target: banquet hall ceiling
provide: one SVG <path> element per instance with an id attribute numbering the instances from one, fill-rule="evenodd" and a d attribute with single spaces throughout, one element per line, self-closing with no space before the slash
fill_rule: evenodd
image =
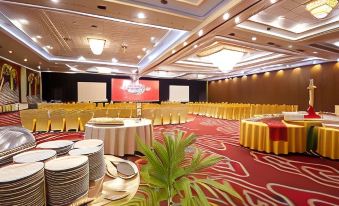
<path id="1" fill-rule="evenodd" d="M 164 5 L 160 1 L 132 0 L 10 0 L 0 0 L 0 57 L 40 71 L 105 73 L 130 76 L 134 75 L 164 78 L 175 78 L 208 80 L 221 79 L 244 75 L 326 62 L 337 61 L 339 57 L 339 10 L 337 6 L 327 18 L 317 20 L 305 8 L 307 0 L 169 0 Z M 243 51 L 243 55 L 231 71 L 223 71 L 212 61 L 200 54 L 212 54 L 223 49 Z M 106 39 L 102 55 L 94 55 L 89 47 L 88 38 Z"/>

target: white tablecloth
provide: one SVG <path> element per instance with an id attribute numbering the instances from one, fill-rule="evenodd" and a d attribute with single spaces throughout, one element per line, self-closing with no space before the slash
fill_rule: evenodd
<path id="1" fill-rule="evenodd" d="M 89 123 L 85 125 L 85 139 L 100 139 L 104 141 L 104 153 L 119 156 L 123 156 L 126 154 L 133 154 L 138 150 L 136 142 L 136 137 L 139 136 L 143 142 L 150 146 L 152 145 L 153 134 L 153 130 L 152 121 L 148 119 L 126 118 L 119 118 L 124 121 L 124 125 L 103 125 L 93 124 Z"/>

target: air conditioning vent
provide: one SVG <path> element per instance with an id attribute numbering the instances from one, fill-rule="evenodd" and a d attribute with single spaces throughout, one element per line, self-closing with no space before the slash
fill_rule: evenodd
<path id="1" fill-rule="evenodd" d="M 98 5 L 97 8 L 102 10 L 106 10 L 106 6 L 102 5 Z"/>

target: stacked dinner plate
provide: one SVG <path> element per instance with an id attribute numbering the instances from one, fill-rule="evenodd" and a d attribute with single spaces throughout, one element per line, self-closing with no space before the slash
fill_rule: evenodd
<path id="1" fill-rule="evenodd" d="M 56 141 L 51 141 L 42 143 L 38 145 L 37 144 L 37 148 L 44 149 L 51 149 L 56 151 L 57 152 L 57 156 L 59 156 L 67 154 L 72 148 L 74 143 L 72 141 L 66 140 L 54 140 Z"/>
<path id="2" fill-rule="evenodd" d="M 35 147 L 35 139 L 33 135 L 27 130 L 23 128 L 19 127 L 0 127 L 0 165 L 7 164 L 13 162 L 12 157 L 17 154 Z"/>
<path id="3" fill-rule="evenodd" d="M 39 162 L 45 162 L 49 160 L 57 158 L 56 157 L 56 151 L 54 150 L 31 150 L 33 151 L 24 152 L 14 156 L 13 158 L 13 162 L 18 163 L 22 163 Z"/>
<path id="4" fill-rule="evenodd" d="M 44 170 L 44 163 L 38 162 L 34 163 L 14 164 L 1 168 L 0 169 L 0 205 L 3 206 L 21 205 L 30 206 L 41 206 L 45 205 L 45 193 Z"/>
<path id="5" fill-rule="evenodd" d="M 74 144 L 74 148 L 81 148 L 96 147 L 103 147 L 103 141 L 98 139 L 85 139 L 87 140 L 82 140 L 77 142 Z"/>
<path id="6" fill-rule="evenodd" d="M 64 156 L 49 161 L 45 163 L 45 173 L 47 192 L 47 204 L 52 206 L 55 205 L 59 206 L 64 205 L 69 205 L 88 194 L 89 186 L 89 170 L 88 157 L 84 156 Z"/>
<path id="7" fill-rule="evenodd" d="M 105 168 L 104 153 L 102 145 L 101 147 L 88 147 L 70 150 L 69 155 L 73 156 L 84 155 L 88 156 L 89 162 L 89 180 L 96 180 L 102 178 L 105 174 Z"/>

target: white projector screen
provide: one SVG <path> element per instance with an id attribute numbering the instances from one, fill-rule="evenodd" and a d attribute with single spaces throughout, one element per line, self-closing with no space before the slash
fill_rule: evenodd
<path id="1" fill-rule="evenodd" d="M 85 102 L 92 101 L 90 102 L 103 101 L 107 101 L 106 92 L 106 83 L 98 82 L 78 82 L 77 87 L 78 85 L 78 102 Z"/>
<path id="2" fill-rule="evenodd" d="M 170 85 L 169 90 L 169 101 L 174 102 L 189 102 L 189 86 L 182 86 L 174 85 Z"/>

